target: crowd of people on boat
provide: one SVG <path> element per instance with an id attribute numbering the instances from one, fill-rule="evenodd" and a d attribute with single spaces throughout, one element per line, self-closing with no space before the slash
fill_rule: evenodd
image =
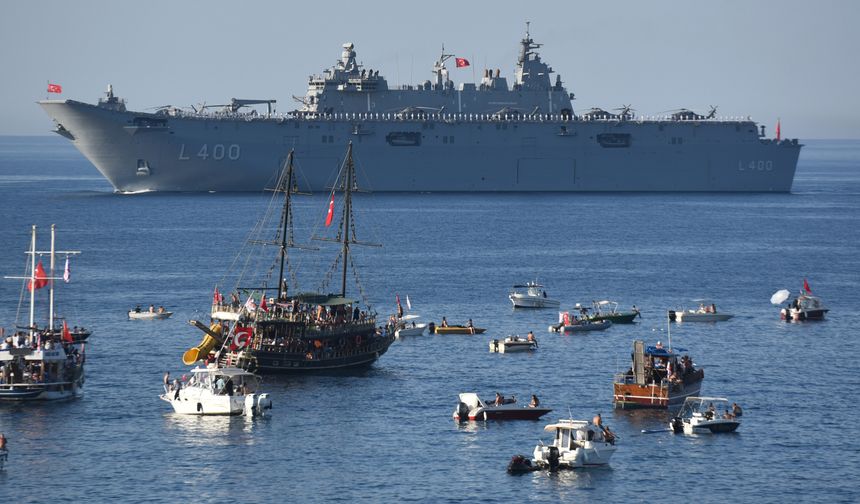
<path id="1" fill-rule="evenodd" d="M 160 306 L 156 309 L 154 305 L 150 304 L 148 309 L 147 312 L 149 313 L 153 313 L 162 314 L 166 312 L 164 306 Z M 136 313 L 143 313 L 142 309 L 140 305 L 136 305 L 133 311 Z"/>

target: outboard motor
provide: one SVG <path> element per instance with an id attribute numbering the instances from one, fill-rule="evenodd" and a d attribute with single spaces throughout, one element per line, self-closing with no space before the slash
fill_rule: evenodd
<path id="1" fill-rule="evenodd" d="M 683 433 L 683 422 L 681 418 L 679 417 L 674 417 L 671 422 L 671 426 L 673 433 L 678 434 Z"/>
<path id="2" fill-rule="evenodd" d="M 527 458 L 523 455 L 514 455 L 509 463 L 507 467 L 507 472 L 510 474 L 519 474 L 533 471 L 537 469 L 536 467 L 532 465 L 531 460 Z"/>
<path id="3" fill-rule="evenodd" d="M 554 471 L 558 469 L 559 463 L 559 451 L 557 447 L 551 446 L 549 449 L 549 453 L 547 458 L 549 466 L 550 471 Z"/>
<path id="4" fill-rule="evenodd" d="M 459 402 L 457 408 L 458 419 L 460 422 L 464 422 L 468 420 L 469 408 L 467 404 L 463 402 Z"/>
<path id="5" fill-rule="evenodd" d="M 267 393 L 261 394 L 248 394 L 245 399 L 243 415 L 251 417 L 264 416 L 266 410 L 270 410 L 272 407 L 272 402 Z"/>
<path id="6" fill-rule="evenodd" d="M 436 327 L 435 323 L 431 321 L 431 322 L 428 323 L 428 330 L 430 334 L 435 334 L 435 331 Z"/>
<path id="7" fill-rule="evenodd" d="M 673 310 L 669 310 L 668 313 L 668 317 L 670 321 L 676 321 L 676 312 Z"/>

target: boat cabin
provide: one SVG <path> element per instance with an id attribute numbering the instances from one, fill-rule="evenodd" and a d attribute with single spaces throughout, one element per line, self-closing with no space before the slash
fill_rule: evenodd
<path id="1" fill-rule="evenodd" d="M 204 368 L 198 367 L 192 370 L 192 378 L 185 387 L 198 387 L 208 390 L 216 395 L 244 395 L 256 393 L 260 386 L 260 379 L 252 373 L 236 368 L 222 368 L 210 367 Z"/>
<path id="2" fill-rule="evenodd" d="M 556 423 L 545 426 L 544 430 L 548 432 L 554 432 L 555 434 L 553 445 L 563 451 L 574 450 L 582 446 L 584 442 L 607 442 L 602 429 L 586 421 L 581 420 L 561 419 Z"/>

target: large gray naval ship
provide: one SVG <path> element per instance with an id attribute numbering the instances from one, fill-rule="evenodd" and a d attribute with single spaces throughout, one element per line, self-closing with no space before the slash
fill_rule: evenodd
<path id="1" fill-rule="evenodd" d="M 310 77 L 306 96 L 297 98 L 300 107 L 288 113 L 275 113 L 275 100 L 232 99 L 227 105 L 186 108 L 166 107 L 152 113 L 130 111 L 108 85 L 107 96 L 94 105 L 73 100 L 48 100 L 38 102 L 57 124 L 54 131 L 70 140 L 120 192 L 167 191 L 257 191 L 272 187 L 289 151 L 294 148 L 303 189 L 328 190 L 337 172 L 346 143 L 353 141 L 362 184 L 375 191 L 721 191 L 790 192 L 801 146 L 796 140 L 765 138 L 764 127 L 748 119 L 720 119 L 714 108 L 706 115 L 683 109 L 662 117 L 637 117 L 629 106 L 610 112 L 598 108 L 576 115 L 572 106 L 573 96 L 550 66 L 540 59 L 537 44 L 526 30 L 511 85 L 499 70 L 485 70 L 480 83 L 453 83 L 446 65 L 454 56 L 443 52 L 433 67 L 434 80 L 392 88 L 378 70 L 362 68 L 352 43 L 344 43 L 340 61 L 321 75 Z"/>

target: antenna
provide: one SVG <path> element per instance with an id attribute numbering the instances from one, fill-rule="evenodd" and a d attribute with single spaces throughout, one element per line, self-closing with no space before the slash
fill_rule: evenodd
<path id="1" fill-rule="evenodd" d="M 670 354 L 672 350 L 671 333 L 671 328 L 669 312 L 667 310 L 667 334 L 668 340 L 669 350 Z"/>

